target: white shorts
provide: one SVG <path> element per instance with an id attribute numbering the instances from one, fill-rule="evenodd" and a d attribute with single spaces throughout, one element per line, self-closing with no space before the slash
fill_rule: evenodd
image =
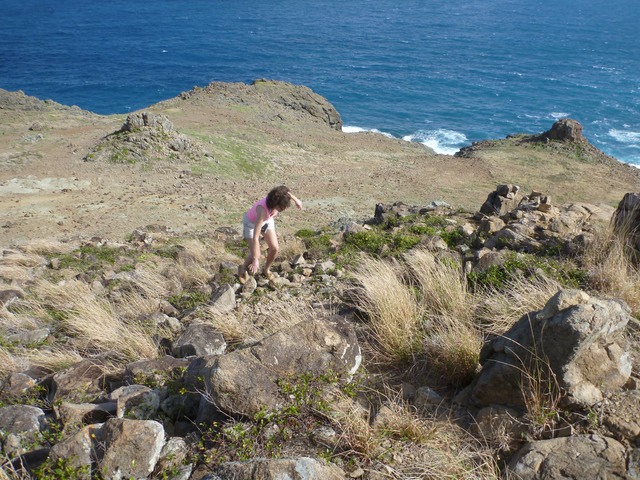
<path id="1" fill-rule="evenodd" d="M 249 220 L 246 213 L 243 218 L 243 238 L 248 240 L 252 239 L 254 234 L 255 224 Z M 275 226 L 274 217 L 272 217 L 263 223 L 261 230 L 261 235 L 268 231 L 275 231 Z"/>

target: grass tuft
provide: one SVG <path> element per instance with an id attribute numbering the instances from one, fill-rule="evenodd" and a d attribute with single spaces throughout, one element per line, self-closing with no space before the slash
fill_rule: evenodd
<path id="1" fill-rule="evenodd" d="M 41 300 L 43 307 L 59 313 L 56 317 L 59 328 L 74 339 L 74 346 L 82 352 L 95 353 L 114 352 L 129 360 L 138 360 L 142 358 L 155 358 L 159 353 L 149 328 L 137 321 L 127 321 L 116 313 L 113 305 L 105 299 L 95 295 L 87 284 L 74 280 L 58 286 L 41 279 L 33 288 Z"/>
<path id="2" fill-rule="evenodd" d="M 420 347 L 420 326 L 423 312 L 417 300 L 415 291 L 401 280 L 401 268 L 397 262 L 389 262 L 368 257 L 363 257 L 354 274 L 358 286 L 355 296 L 355 302 L 358 308 L 366 315 L 371 333 L 379 355 L 388 361 L 405 363 L 413 360 Z"/>

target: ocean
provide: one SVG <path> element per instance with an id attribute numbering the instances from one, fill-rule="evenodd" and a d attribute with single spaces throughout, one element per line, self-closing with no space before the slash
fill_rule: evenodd
<path id="1" fill-rule="evenodd" d="M 250 82 L 259 77 L 304 84 L 331 101 L 343 117 L 346 131 L 375 130 L 406 140 L 421 142 L 443 153 L 452 153 L 474 141 L 547 130 L 557 118 L 572 117 L 583 124 L 585 136 L 600 149 L 622 161 L 640 166 L 640 3 L 636 0 L 581 0 L 467 0 L 459 2 L 444 0 L 234 0 L 118 0 L 87 2 L 83 0 L 0 0 L 0 87 L 104 114 L 123 113 L 145 107 L 211 81 Z"/>

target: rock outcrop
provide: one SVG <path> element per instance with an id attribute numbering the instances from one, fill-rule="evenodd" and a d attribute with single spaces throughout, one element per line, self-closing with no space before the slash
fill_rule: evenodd
<path id="1" fill-rule="evenodd" d="M 502 216 L 516 208 L 519 200 L 518 194 L 520 187 L 516 185 L 499 185 L 494 192 L 490 193 L 480 209 L 480 213 L 487 215 L 493 215 Z"/>
<path id="2" fill-rule="evenodd" d="M 191 139 L 175 131 L 173 124 L 165 115 L 159 115 L 149 112 L 138 112 L 129 115 L 120 130 L 106 137 L 91 150 L 85 157 L 85 161 L 102 161 L 125 164 L 146 163 L 159 160 L 183 163 L 189 163 L 210 156 L 203 146 Z"/>
<path id="3" fill-rule="evenodd" d="M 187 376 L 196 377 L 204 374 L 206 391 L 211 396 L 207 400 L 214 406 L 229 414 L 251 417 L 262 410 L 277 410 L 286 402 L 277 382 L 305 374 L 320 375 L 332 372 L 347 378 L 356 372 L 361 362 L 361 352 L 353 327 L 343 321 L 309 320 L 279 332 L 261 341 L 254 346 L 217 357 L 212 357 L 208 365 L 191 365 L 190 370 L 197 370 L 196 376 L 187 371 Z"/>
<path id="4" fill-rule="evenodd" d="M 568 118 L 563 118 L 558 120 L 552 125 L 551 129 L 541 134 L 538 138 L 539 141 L 552 140 L 571 142 L 586 142 L 586 139 L 583 134 L 583 128 L 581 124 L 575 120 Z"/>
<path id="5" fill-rule="evenodd" d="M 568 478 L 575 479 L 629 479 L 634 477 L 629 476 L 626 468 L 627 458 L 625 447 L 614 439 L 593 435 L 577 436 L 532 442 L 523 447 L 510 462 L 508 467 L 509 473 L 521 480 L 535 480 Z"/>
<path id="6" fill-rule="evenodd" d="M 476 217 L 480 222 L 478 230 L 479 236 L 484 239 L 483 248 L 496 249 L 508 248 L 512 250 L 532 253 L 548 250 L 560 251 L 573 248 L 571 244 L 578 236 L 591 235 L 595 223 L 605 223 L 610 218 L 613 210 L 606 207 L 582 203 L 570 203 L 556 206 L 552 204 L 551 197 L 540 192 L 534 191 L 527 195 L 520 195 L 518 186 L 500 185 L 487 198 Z"/>
<path id="7" fill-rule="evenodd" d="M 203 88 L 198 88 L 181 94 L 180 99 L 195 101 L 199 95 L 214 95 L 221 100 L 236 104 L 240 103 L 245 107 L 254 108 L 259 106 L 260 112 L 268 122 L 295 122 L 300 114 L 340 132 L 342 128 L 342 119 L 337 111 L 330 102 L 307 87 L 274 80 L 256 79 L 252 84 L 213 82 Z"/>
<path id="8" fill-rule="evenodd" d="M 627 236 L 629 240 L 630 245 L 640 252 L 640 193 L 627 193 L 620 202 L 614 214 L 613 219 L 614 231 L 619 234 Z"/>
<path id="9" fill-rule="evenodd" d="M 470 387 L 472 402 L 478 406 L 499 405 L 525 407 L 527 391 L 544 382 L 557 389 L 556 394 L 561 396 L 560 402 L 566 405 L 576 405 L 587 408 L 602 400 L 607 392 L 615 391 L 624 385 L 631 375 L 631 363 L 622 335 L 630 318 L 628 306 L 620 302 L 594 298 L 579 290 L 563 290 L 550 299 L 542 310 L 525 315 L 502 336 L 487 343 L 482 350 L 480 360 L 483 368 Z"/>

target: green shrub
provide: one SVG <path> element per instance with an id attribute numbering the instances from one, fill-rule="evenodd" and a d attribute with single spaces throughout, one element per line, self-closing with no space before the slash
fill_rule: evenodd
<path id="1" fill-rule="evenodd" d="M 96 267 L 101 267 L 106 264 L 111 265 L 115 264 L 117 258 L 121 253 L 121 249 L 113 247 L 102 247 L 84 246 L 68 254 L 62 255 L 54 255 L 53 258 L 59 258 L 60 268 L 68 268 L 78 270 L 86 271 Z"/>
<path id="2" fill-rule="evenodd" d="M 203 292 L 198 290 L 192 290 L 188 291 L 185 291 L 178 295 L 171 296 L 168 300 L 175 308 L 181 311 L 191 310 L 201 305 L 206 304 L 209 300 L 209 296 Z"/>
<path id="3" fill-rule="evenodd" d="M 350 248 L 364 252 L 377 257 L 382 251 L 383 247 L 390 244 L 392 235 L 388 233 L 376 230 L 365 230 L 365 231 L 350 233 L 344 239 L 346 248 Z"/>
<path id="4" fill-rule="evenodd" d="M 571 262 L 549 257 L 532 254 L 518 253 L 513 252 L 508 254 L 505 262 L 501 265 L 495 265 L 482 272 L 472 272 L 467 275 L 470 288 L 474 290 L 481 289 L 487 289 L 502 290 L 512 280 L 518 277 L 527 278 L 541 274 L 558 282 L 565 288 L 585 288 L 588 281 L 588 276 L 587 272 L 578 268 Z"/>
<path id="5" fill-rule="evenodd" d="M 313 230 L 309 229 L 301 229 L 295 233 L 295 237 L 296 236 L 302 239 L 310 238 L 318 235 L 319 233 Z"/>

